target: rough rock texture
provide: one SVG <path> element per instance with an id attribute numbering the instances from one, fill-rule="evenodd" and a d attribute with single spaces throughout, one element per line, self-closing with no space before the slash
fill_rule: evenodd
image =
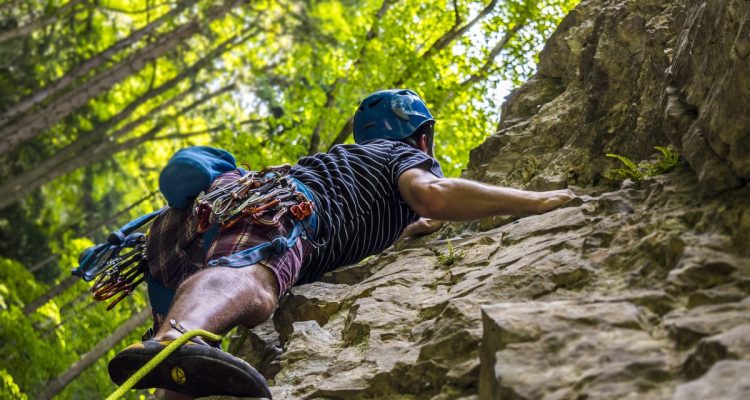
<path id="1" fill-rule="evenodd" d="M 582 2 L 563 22 L 542 53 L 538 74 L 507 99 L 499 131 L 473 152 L 468 177 L 494 183 L 536 189 L 553 189 L 575 184 L 586 197 L 548 214 L 517 219 L 496 218 L 445 228 L 440 234 L 413 242 L 325 276 L 324 281 L 294 288 L 271 321 L 251 331 L 241 331 L 232 347 L 271 379 L 275 399 L 750 399 L 750 185 L 750 15 L 750 0 L 593 0 Z M 605 186 L 600 173 L 615 164 L 603 154 L 612 151 L 639 160 L 650 157 L 654 145 L 675 145 L 687 161 L 675 171 L 634 185 L 626 182 L 618 189 Z M 431 248 L 447 252 L 447 236 L 463 257 L 450 266 L 439 264 Z"/>
<path id="2" fill-rule="evenodd" d="M 736 188 L 750 177 L 750 71 L 750 4 L 745 0 L 698 0 L 676 1 L 652 0 L 585 0 L 565 18 L 541 54 L 537 75 L 510 96 L 503 108 L 503 117 L 497 133 L 472 153 L 470 176 L 491 182 L 538 188 L 559 188 L 571 183 L 582 185 L 598 183 L 602 172 L 611 162 L 603 154 L 614 152 L 639 160 L 649 157 L 655 145 L 675 144 L 697 174 L 703 188 L 711 192 Z"/>

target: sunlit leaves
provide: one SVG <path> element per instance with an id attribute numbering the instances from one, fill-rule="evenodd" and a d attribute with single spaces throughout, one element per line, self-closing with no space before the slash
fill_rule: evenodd
<path id="1" fill-rule="evenodd" d="M 431 50 L 447 32 L 459 28 L 478 15 L 488 3 L 472 1 L 394 2 L 382 18 L 375 21 L 374 15 L 382 5 L 382 1 L 293 3 L 288 4 L 289 15 L 282 24 L 286 28 L 270 43 L 282 43 L 287 59 L 269 73 L 283 78 L 272 80 L 258 79 L 256 89 L 261 93 L 273 93 L 259 96 L 283 111 L 282 115 L 269 115 L 260 107 L 255 115 L 268 120 L 267 137 L 283 159 L 293 159 L 304 154 L 305 144 L 312 132 L 319 131 L 322 151 L 332 143 L 362 97 L 372 91 L 397 85 L 415 88 L 434 108 L 446 161 L 453 163 L 445 169 L 453 176 L 465 165 L 469 150 L 489 134 L 496 123 L 500 99 L 487 99 L 500 87 L 508 87 L 502 80 L 518 83 L 533 72 L 533 58 L 541 45 L 541 34 L 549 34 L 549 29 L 562 15 L 562 8 L 553 9 L 557 14 L 545 11 L 562 1 L 553 0 L 532 1 L 500 1 L 488 16 L 444 50 Z M 494 61 L 488 51 L 510 30 L 517 26 L 524 26 Z M 479 82 L 471 87 L 461 87 L 462 82 L 479 73 Z M 376 37 L 366 38 L 367 29 L 377 22 Z M 275 147 L 276 136 L 286 137 L 286 147 Z M 458 109 L 460 102 L 470 103 L 471 112 Z"/>
<path id="2" fill-rule="evenodd" d="M 344 5 L 338 1 L 333 0 L 331 1 L 324 1 L 314 5 L 309 17 L 316 19 L 315 25 L 319 27 L 322 34 L 333 38 L 339 42 L 345 42 L 351 37 L 352 33 L 351 25 L 357 26 L 363 21 L 349 20 L 347 15 L 345 15 L 346 10 Z"/>

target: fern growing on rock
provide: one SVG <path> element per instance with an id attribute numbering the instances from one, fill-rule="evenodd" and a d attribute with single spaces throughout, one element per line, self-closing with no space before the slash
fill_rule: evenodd
<path id="1" fill-rule="evenodd" d="M 449 240 L 447 243 L 447 251 L 448 252 L 444 253 L 436 249 L 431 249 L 437 258 L 437 262 L 441 265 L 447 267 L 452 265 L 465 256 L 463 250 L 456 250 L 451 241 Z"/>
<path id="2" fill-rule="evenodd" d="M 655 149 L 660 153 L 655 161 L 642 161 L 637 164 L 629 158 L 618 154 L 611 153 L 607 153 L 606 156 L 619 160 L 624 166 L 623 168 L 616 168 L 606 171 L 603 175 L 606 179 L 618 181 L 629 179 L 635 182 L 639 182 L 647 178 L 662 174 L 670 171 L 676 167 L 679 162 L 680 156 L 676 149 L 671 146 L 656 146 Z"/>

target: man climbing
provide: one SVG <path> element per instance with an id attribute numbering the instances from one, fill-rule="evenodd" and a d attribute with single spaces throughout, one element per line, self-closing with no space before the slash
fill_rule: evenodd
<path id="1" fill-rule="evenodd" d="M 398 237 L 428 233 L 440 228 L 439 220 L 462 221 L 503 214 L 519 215 L 543 213 L 562 205 L 576 196 L 569 190 L 534 192 L 492 186 L 462 179 L 444 178 L 438 162 L 433 157 L 433 118 L 423 101 L 412 90 L 385 90 L 371 94 L 360 103 L 354 118 L 355 144 L 334 146 L 329 152 L 303 158 L 287 171 L 274 171 L 255 174 L 235 170 L 220 174 L 207 192 L 212 196 L 225 196 L 243 176 L 265 176 L 276 181 L 287 175 L 290 179 L 278 186 L 269 186 L 270 192 L 292 186 L 297 203 L 288 207 L 312 204 L 313 214 L 279 217 L 274 229 L 266 229 L 265 223 L 249 217 L 236 220 L 231 225 L 209 226 L 190 205 L 192 199 L 177 199 L 170 191 L 176 181 L 181 182 L 179 163 L 171 162 L 162 173 L 159 185 L 172 206 L 158 216 L 152 225 L 146 246 L 150 300 L 158 303 L 160 294 L 152 288 L 178 289 L 173 299 L 169 295 L 156 320 L 153 336 L 122 351 L 110 362 L 109 369 L 113 382 L 120 384 L 167 345 L 188 330 L 199 329 L 223 334 L 240 324 L 252 327 L 268 319 L 291 286 L 315 281 L 326 272 L 354 263 L 393 244 Z M 143 379 L 135 388 L 157 387 L 189 396 L 225 395 L 271 397 L 264 378 L 249 365 L 197 338 L 183 345 Z M 201 155 L 232 162 L 219 150 L 202 148 Z M 188 186 L 202 184 L 190 179 Z"/>

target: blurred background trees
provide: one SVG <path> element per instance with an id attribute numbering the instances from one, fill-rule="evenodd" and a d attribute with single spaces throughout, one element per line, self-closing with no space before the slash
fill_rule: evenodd
<path id="1" fill-rule="evenodd" d="M 4 0 L 0 5 L 0 276 L 0 398 L 103 398 L 114 388 L 106 376 L 106 362 L 120 342 L 109 344 L 99 361 L 64 383 L 73 365 L 121 326 L 128 327 L 124 341 L 137 340 L 147 324 L 133 322 L 148 302 L 140 291 L 109 313 L 86 297 L 86 284 L 68 277 L 80 250 L 105 238 L 110 229 L 164 204 L 156 190 L 159 170 L 176 149 L 194 144 L 224 147 L 252 168 L 288 162 L 351 141 L 351 117 L 360 99 L 374 90 L 398 87 L 414 88 L 427 102 L 437 119 L 436 155 L 448 175 L 457 176 L 466 165 L 469 151 L 491 134 L 499 119 L 499 105 L 509 90 L 533 74 L 537 52 L 576 0 L 409 0 L 251 1 L 229 0 Z"/>

